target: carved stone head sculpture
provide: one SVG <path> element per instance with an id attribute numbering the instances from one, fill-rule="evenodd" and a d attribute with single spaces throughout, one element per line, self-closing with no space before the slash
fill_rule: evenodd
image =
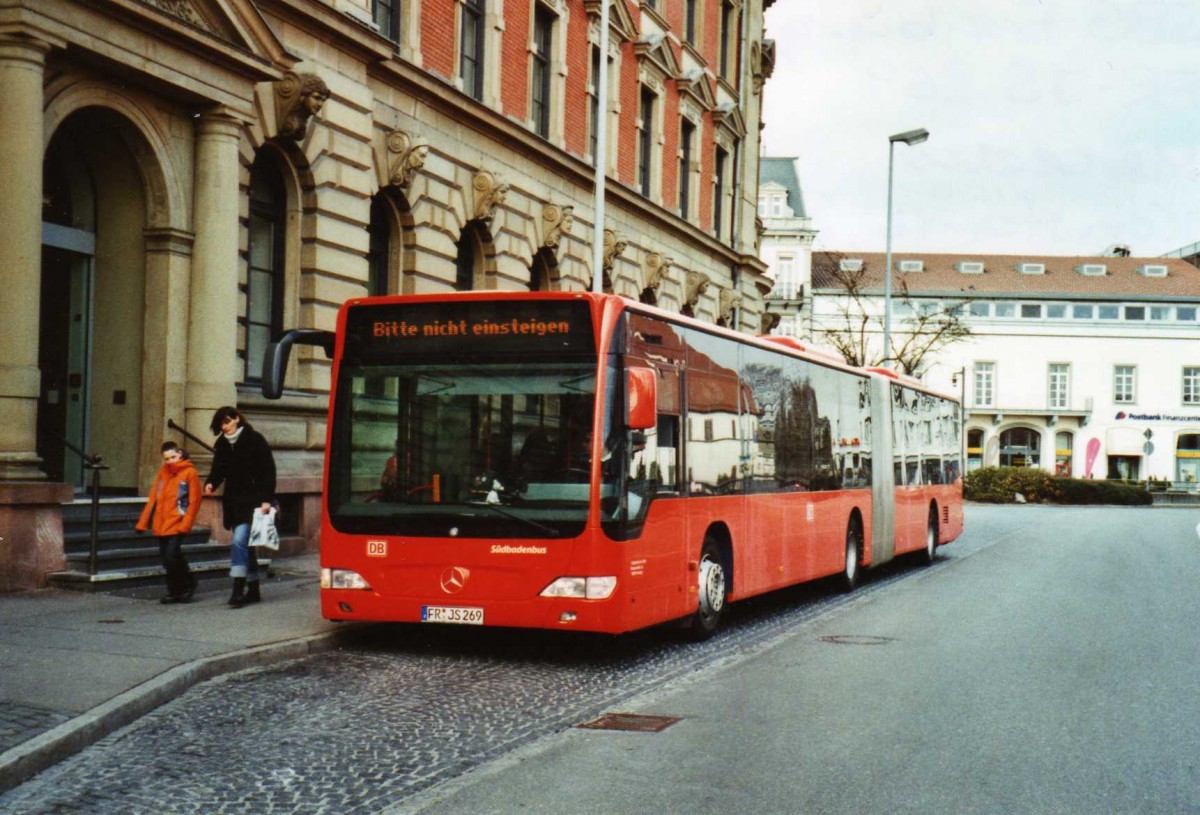
<path id="1" fill-rule="evenodd" d="M 309 120 L 320 111 L 330 95 L 330 90 L 324 81 L 316 74 L 297 74 L 291 73 L 275 84 L 276 105 L 279 124 L 278 137 L 296 140 L 303 138 Z"/>

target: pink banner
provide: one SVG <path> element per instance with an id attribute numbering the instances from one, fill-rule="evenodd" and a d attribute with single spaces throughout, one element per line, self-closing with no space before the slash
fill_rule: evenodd
<path id="1" fill-rule="evenodd" d="M 1093 478 L 1093 467 L 1100 448 L 1100 442 L 1098 438 L 1093 438 L 1088 441 L 1086 449 L 1085 468 L 1085 478 Z"/>

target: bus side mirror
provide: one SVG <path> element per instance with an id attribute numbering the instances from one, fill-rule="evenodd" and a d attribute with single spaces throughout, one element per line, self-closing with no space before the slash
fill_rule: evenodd
<path id="1" fill-rule="evenodd" d="M 264 353 L 261 389 L 264 397 L 270 399 L 279 399 L 282 394 L 285 373 L 292 346 L 296 344 L 322 346 L 327 358 L 333 358 L 334 352 L 335 336 L 333 332 L 314 329 L 294 329 L 285 333 L 278 341 L 269 343 Z"/>
<path id="2" fill-rule="evenodd" d="M 646 429 L 655 428 L 657 421 L 656 399 L 657 393 L 657 375 L 654 369 L 642 367 L 627 368 L 628 417 L 627 426 L 632 429 Z"/>

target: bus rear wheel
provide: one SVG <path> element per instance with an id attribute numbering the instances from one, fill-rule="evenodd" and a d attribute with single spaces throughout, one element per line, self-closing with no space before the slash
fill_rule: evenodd
<path id="1" fill-rule="evenodd" d="M 691 638 L 695 640 L 704 640 L 712 636 L 718 629 L 725 610 L 728 588 L 728 578 L 718 545 L 711 539 L 706 539 L 702 547 L 698 571 L 698 607 L 692 619 L 689 631 Z"/>
<path id="2" fill-rule="evenodd" d="M 862 553 L 862 533 L 856 521 L 852 519 L 848 525 L 846 539 L 844 567 L 839 579 L 842 591 L 851 592 L 857 587 L 860 577 Z"/>
<path id="3" fill-rule="evenodd" d="M 939 526 L 937 514 L 935 508 L 931 507 L 927 526 L 925 547 L 922 553 L 922 562 L 927 565 L 931 564 L 935 561 L 936 551 L 938 543 L 939 533 Z"/>

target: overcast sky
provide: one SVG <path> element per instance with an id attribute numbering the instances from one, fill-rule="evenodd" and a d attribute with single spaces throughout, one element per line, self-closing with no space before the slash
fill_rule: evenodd
<path id="1" fill-rule="evenodd" d="M 888 135 L 923 127 L 931 132 L 930 140 L 918 146 L 895 145 L 893 251 L 1071 255 L 1098 254 L 1113 244 L 1127 244 L 1137 256 L 1156 256 L 1200 240 L 1200 0 L 777 0 L 766 14 L 767 37 L 776 40 L 776 68 L 765 88 L 764 154 L 796 157 L 807 209 L 818 231 L 816 249 L 884 251 L 886 240 Z"/>

